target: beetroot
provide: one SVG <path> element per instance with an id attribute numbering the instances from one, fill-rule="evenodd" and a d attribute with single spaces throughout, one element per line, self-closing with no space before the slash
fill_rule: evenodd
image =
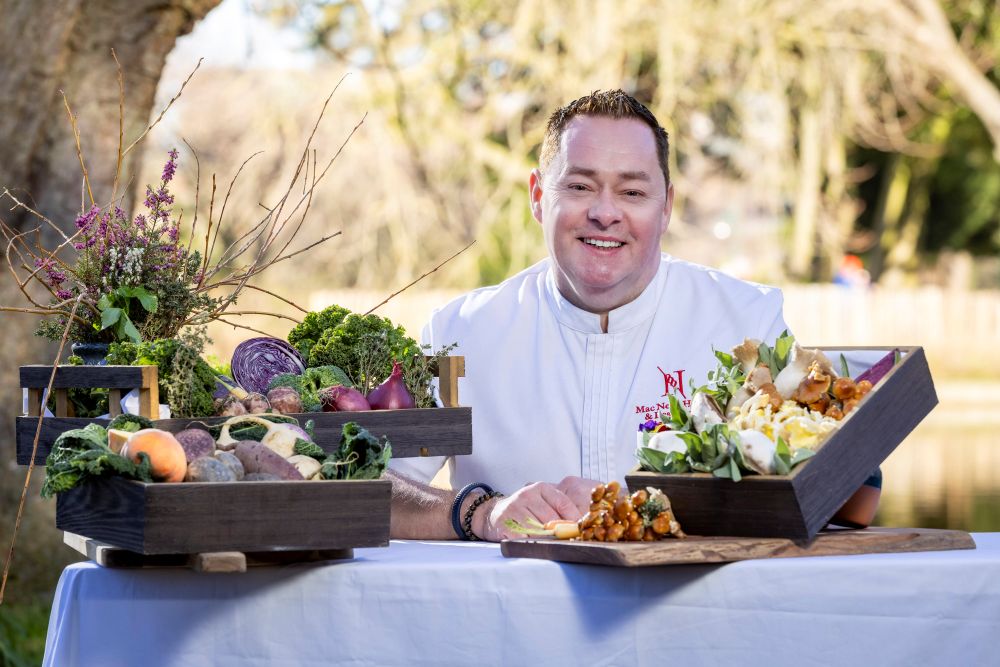
<path id="1" fill-rule="evenodd" d="M 403 381 L 402 366 L 399 361 L 394 361 L 392 373 L 384 382 L 370 392 L 367 398 L 371 408 L 376 410 L 385 409 L 406 409 L 415 408 L 416 404 L 413 398 L 407 390 Z"/>
<path id="2" fill-rule="evenodd" d="M 334 385 L 320 391 L 320 397 L 324 412 L 345 411 L 364 411 L 371 410 L 369 403 L 365 396 L 355 389 L 341 385 Z"/>

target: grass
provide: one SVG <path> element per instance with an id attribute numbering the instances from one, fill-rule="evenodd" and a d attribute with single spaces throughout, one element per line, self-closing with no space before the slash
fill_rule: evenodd
<path id="1" fill-rule="evenodd" d="M 41 664 L 43 659 L 47 628 L 52 601 L 50 594 L 36 596 L 32 600 L 11 603 L 7 602 L 0 606 L 0 667 L 29 667 Z"/>

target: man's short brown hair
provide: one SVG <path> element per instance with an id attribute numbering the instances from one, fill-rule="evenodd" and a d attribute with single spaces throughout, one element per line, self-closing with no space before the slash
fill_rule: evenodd
<path id="1" fill-rule="evenodd" d="M 666 184 L 670 183 L 668 160 L 669 156 L 669 139 L 666 131 L 647 107 L 630 95 L 619 89 L 608 91 L 597 91 L 578 99 L 555 111 L 549 118 L 542 144 L 539 159 L 540 166 L 543 174 L 559 151 L 561 139 L 566 127 L 575 116 L 581 115 L 607 117 L 617 119 L 633 118 L 644 122 L 653 132 L 657 148 L 658 159 Z"/>

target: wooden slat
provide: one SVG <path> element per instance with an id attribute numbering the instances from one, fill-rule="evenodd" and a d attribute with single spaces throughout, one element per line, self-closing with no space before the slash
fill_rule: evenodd
<path id="1" fill-rule="evenodd" d="M 68 389 L 54 389 L 55 401 L 55 417 L 70 417 L 69 412 Z"/>
<path id="2" fill-rule="evenodd" d="M 689 537 L 685 539 L 669 539 L 645 543 L 607 543 L 551 540 L 513 540 L 503 542 L 501 549 L 504 556 L 534 558 L 569 562 L 622 567 L 722 563 L 753 559 L 824 556 L 974 549 L 975 543 L 969 534 L 963 531 L 901 528 L 868 528 L 864 530 L 837 530 L 820 533 L 812 542 L 775 538 Z"/>
<path id="3" fill-rule="evenodd" d="M 212 552 L 193 554 L 189 556 L 189 567 L 197 572 L 206 573 L 244 573 L 247 568 L 247 558 L 243 552 Z"/>
<path id="4" fill-rule="evenodd" d="M 109 415 L 113 418 L 122 413 L 121 409 L 122 389 L 109 389 Z"/>
<path id="5" fill-rule="evenodd" d="M 67 365 L 57 367 L 53 388 L 119 388 L 130 389 L 143 386 L 145 368 L 157 368 L 153 366 L 74 366 Z M 26 388 L 47 388 L 53 366 L 36 365 L 20 366 L 20 386 Z"/>
<path id="6" fill-rule="evenodd" d="M 255 552 L 277 549 L 304 551 L 388 545 L 391 481 L 261 482 L 146 484 L 113 477 L 91 481 L 57 496 L 56 527 L 140 554 L 189 554 L 223 551 Z"/>
<path id="7" fill-rule="evenodd" d="M 27 389 L 28 397 L 28 410 L 27 414 L 30 416 L 39 416 L 41 413 L 41 401 L 44 389 L 32 388 Z"/>
<path id="8" fill-rule="evenodd" d="M 456 357 L 447 357 L 439 361 L 438 366 L 439 388 L 439 396 L 444 407 L 459 407 L 458 388 L 458 378 L 465 376 L 465 362 L 464 357 L 458 356 Z"/>

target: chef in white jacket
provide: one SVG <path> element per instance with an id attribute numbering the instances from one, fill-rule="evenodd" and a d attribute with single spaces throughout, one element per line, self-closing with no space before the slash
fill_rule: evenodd
<path id="1" fill-rule="evenodd" d="M 461 403 L 473 407 L 473 454 L 455 458 L 451 492 L 427 485 L 441 465 L 441 459 L 406 459 L 393 462 L 392 536 L 401 538 L 498 540 L 513 535 L 504 525 L 505 519 L 578 519 L 588 508 L 590 491 L 598 481 L 620 480 L 637 465 L 634 455 L 638 425 L 669 410 L 668 395 L 689 403 L 692 383 L 703 384 L 715 363 L 713 349 L 728 349 L 749 337 L 772 342 L 784 329 L 781 291 L 747 282 L 661 253 L 661 240 L 669 224 L 674 194 L 669 178 L 667 134 L 648 109 L 623 91 L 606 91 L 582 97 L 551 115 L 537 167 L 529 178 L 532 215 L 542 226 L 549 257 L 498 285 L 470 292 L 434 312 L 423 339 L 435 348 L 457 342 L 454 354 L 465 355 L 466 375 L 458 385 Z"/>

